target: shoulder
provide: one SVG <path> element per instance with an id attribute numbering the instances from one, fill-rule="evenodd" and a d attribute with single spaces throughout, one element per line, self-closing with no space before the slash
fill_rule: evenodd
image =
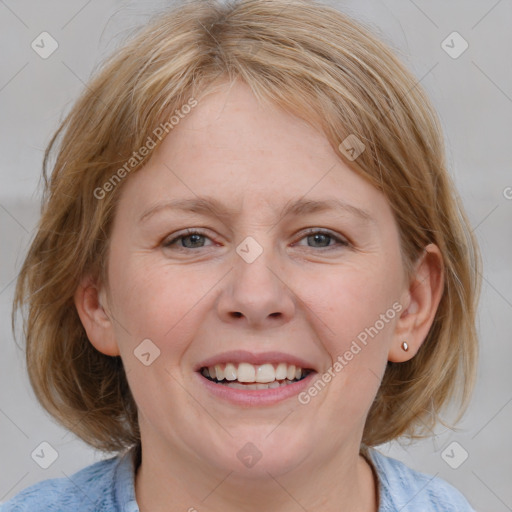
<path id="1" fill-rule="evenodd" d="M 454 487 L 440 478 L 413 470 L 400 461 L 384 455 L 375 449 L 370 449 L 369 454 L 379 475 L 381 504 L 379 512 L 385 512 L 399 510 L 403 512 L 409 512 L 421 510 L 423 512 L 475 512 L 463 495 Z"/>
<path id="2" fill-rule="evenodd" d="M 114 494 L 115 470 L 120 460 L 119 456 L 97 462 L 83 469 L 68 477 L 51 479 L 39 482 L 25 489 L 7 502 L 0 506 L 0 512 L 42 512 L 85 511 L 112 511 L 117 510 L 114 506 L 115 499 Z"/>

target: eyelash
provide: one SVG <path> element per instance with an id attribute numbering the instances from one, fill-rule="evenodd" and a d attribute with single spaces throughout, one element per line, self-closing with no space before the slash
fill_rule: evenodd
<path id="1" fill-rule="evenodd" d="M 318 234 L 325 235 L 338 242 L 340 246 L 346 247 L 349 246 L 349 242 L 340 237 L 333 234 L 332 232 L 324 230 L 312 228 L 304 233 L 302 237 L 298 240 L 301 240 L 310 236 Z M 193 235 L 199 235 L 204 237 L 209 238 L 206 233 L 200 230 L 187 230 L 186 233 L 179 234 L 173 238 L 169 240 L 163 242 L 163 247 L 167 248 L 171 248 L 178 240 L 182 239 L 187 238 Z M 336 248 L 336 246 L 328 246 L 326 247 L 321 247 L 316 249 L 326 250 L 330 250 Z M 194 248 L 179 247 L 177 250 L 181 251 L 194 250 Z M 204 247 L 200 247 L 197 249 L 201 249 Z M 315 249 L 314 247 L 310 247 L 311 249 Z"/>

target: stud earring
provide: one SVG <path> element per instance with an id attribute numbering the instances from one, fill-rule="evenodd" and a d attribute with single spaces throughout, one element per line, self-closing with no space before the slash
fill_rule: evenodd
<path id="1" fill-rule="evenodd" d="M 409 349 L 409 347 L 406 341 L 402 342 L 401 346 L 404 351 L 408 351 Z"/>

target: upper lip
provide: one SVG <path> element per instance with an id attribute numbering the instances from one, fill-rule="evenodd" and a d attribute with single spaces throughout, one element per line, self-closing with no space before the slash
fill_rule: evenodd
<path id="1" fill-rule="evenodd" d="M 235 350 L 221 353 L 204 360 L 195 366 L 194 371 L 199 371 L 201 368 L 214 366 L 218 364 L 233 363 L 248 363 L 256 366 L 268 363 L 286 363 L 290 365 L 294 365 L 303 369 L 310 369 L 315 370 L 314 366 L 305 360 L 293 355 L 280 352 L 261 352 L 259 353 L 242 350 Z"/>

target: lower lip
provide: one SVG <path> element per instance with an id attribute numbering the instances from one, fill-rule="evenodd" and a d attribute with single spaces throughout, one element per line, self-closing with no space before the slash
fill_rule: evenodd
<path id="1" fill-rule="evenodd" d="M 222 399 L 238 405 L 253 406 L 270 405 L 298 395 L 302 391 L 310 385 L 311 381 L 318 372 L 311 371 L 306 377 L 301 380 L 285 386 L 281 386 L 277 388 L 256 390 L 252 389 L 245 390 L 232 388 L 222 384 L 218 384 L 202 376 L 199 372 L 195 372 L 201 382 L 209 392 Z"/>

